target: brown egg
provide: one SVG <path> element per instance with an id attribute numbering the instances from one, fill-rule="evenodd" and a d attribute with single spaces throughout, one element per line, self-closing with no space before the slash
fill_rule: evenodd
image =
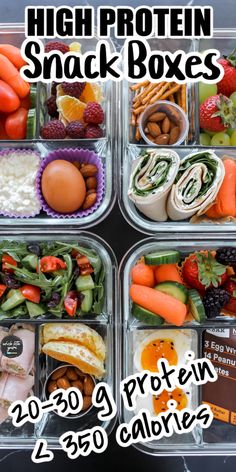
<path id="1" fill-rule="evenodd" d="M 43 171 L 41 183 L 42 193 L 44 198 L 49 206 L 54 210 L 60 213 L 70 213 L 79 209 L 83 204 L 86 194 L 86 187 L 84 179 L 79 170 L 71 163 L 65 160 L 54 160 L 46 166 L 45 170 Z"/>

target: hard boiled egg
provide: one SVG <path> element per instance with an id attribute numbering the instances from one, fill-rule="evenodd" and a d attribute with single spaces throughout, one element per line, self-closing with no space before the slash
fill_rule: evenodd
<path id="1" fill-rule="evenodd" d="M 85 199 L 86 193 L 86 185 L 83 176 L 75 165 L 63 159 L 50 162 L 43 171 L 41 183 L 42 193 L 48 205 L 51 208 L 59 213 L 71 213 L 79 209 L 82 205 Z"/>

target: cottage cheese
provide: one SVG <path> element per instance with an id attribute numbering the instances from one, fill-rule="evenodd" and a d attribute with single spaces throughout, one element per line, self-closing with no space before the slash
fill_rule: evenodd
<path id="1" fill-rule="evenodd" d="M 32 216 L 40 212 L 41 206 L 36 193 L 36 177 L 40 162 L 40 159 L 38 155 L 32 151 L 27 151 L 15 150 L 0 157 L 0 213 L 11 216 Z"/>

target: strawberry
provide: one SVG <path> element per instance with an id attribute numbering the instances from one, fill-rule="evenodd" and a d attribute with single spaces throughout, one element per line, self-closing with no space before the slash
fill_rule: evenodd
<path id="1" fill-rule="evenodd" d="M 230 299 L 229 302 L 224 308 L 229 311 L 236 314 L 236 280 L 235 278 L 231 278 L 225 283 L 224 288 L 230 295 Z"/>
<path id="2" fill-rule="evenodd" d="M 224 75 L 220 82 L 217 85 L 218 89 L 218 93 L 221 93 L 229 97 L 232 93 L 236 91 L 236 59 L 235 52 L 236 54 L 236 49 L 234 49 L 231 54 L 227 57 L 228 56 L 223 56 L 223 58 L 219 59 L 217 63 L 221 64 L 224 70 Z"/>
<path id="3" fill-rule="evenodd" d="M 209 131 L 218 132 L 223 131 L 227 128 L 232 128 L 236 127 L 236 109 L 233 105 L 233 101 L 221 94 L 217 94 L 219 95 L 212 96 L 205 100 L 200 106 L 200 127 Z"/>
<path id="4" fill-rule="evenodd" d="M 199 253 L 190 255 L 185 261 L 183 267 L 183 277 L 185 282 L 191 287 L 203 292 L 210 287 L 218 287 L 224 284 L 227 279 L 226 266 L 223 265 L 217 262 L 215 258 L 214 258 L 209 251 L 207 254 L 203 254 Z"/>

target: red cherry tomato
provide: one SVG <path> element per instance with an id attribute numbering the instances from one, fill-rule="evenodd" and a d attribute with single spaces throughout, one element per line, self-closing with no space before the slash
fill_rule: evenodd
<path id="1" fill-rule="evenodd" d="M 1 298 L 5 291 L 7 287 L 5 286 L 7 285 L 1 284 L 0 285 L 0 298 Z"/>
<path id="2" fill-rule="evenodd" d="M 64 306 L 66 311 L 69 316 L 74 316 L 76 312 L 77 306 L 78 301 L 74 299 L 69 297 L 66 297 L 64 301 Z"/>
<path id="3" fill-rule="evenodd" d="M 8 116 L 6 120 L 5 127 L 6 132 L 10 139 L 16 140 L 25 139 L 26 135 L 27 120 L 28 114 L 28 110 L 27 110 L 23 108 L 19 108 L 18 110 Z"/>
<path id="4" fill-rule="evenodd" d="M 94 272 L 94 270 L 87 257 L 82 255 L 79 255 L 76 259 L 78 265 L 80 269 L 80 275 L 88 275 Z"/>
<path id="5" fill-rule="evenodd" d="M 20 106 L 20 100 L 18 96 L 14 90 L 13 91 L 12 87 L 5 82 L 1 80 L 0 81 L 0 111 L 6 113 L 11 113 L 17 110 Z"/>
<path id="6" fill-rule="evenodd" d="M 8 264 L 12 265 L 16 267 L 17 267 L 17 263 L 9 254 L 5 254 L 5 252 L 2 257 L 2 271 L 8 272 L 9 273 L 13 273 L 14 271 L 14 269 L 8 267 Z"/>
<path id="7" fill-rule="evenodd" d="M 60 259 L 56 257 L 52 256 L 44 256 L 40 261 L 40 268 L 41 272 L 48 273 L 56 271 L 62 269 L 66 269 L 67 267 L 66 263 Z"/>
<path id="8" fill-rule="evenodd" d="M 26 284 L 21 287 L 20 290 L 23 296 L 28 300 L 34 303 L 39 303 L 40 301 L 40 288 L 32 285 Z"/>

